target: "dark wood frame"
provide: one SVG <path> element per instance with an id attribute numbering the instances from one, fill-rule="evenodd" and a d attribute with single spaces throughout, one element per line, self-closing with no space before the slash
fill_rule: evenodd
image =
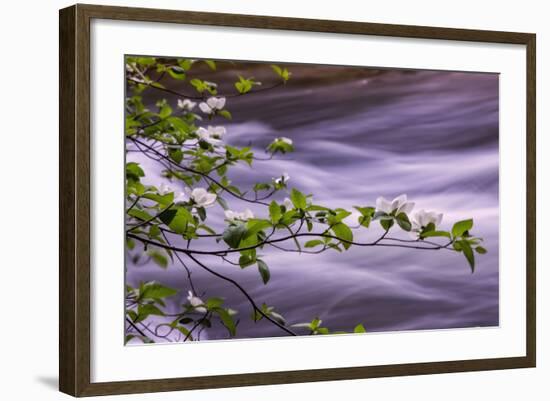
<path id="1" fill-rule="evenodd" d="M 115 7 L 79 4 L 60 10 L 59 20 L 60 32 L 60 173 L 59 177 L 60 263 L 59 387 L 61 391 L 74 396 L 84 396 L 181 390 L 351 379 L 532 367 L 536 365 L 536 343 L 535 202 L 535 123 L 536 117 L 535 92 L 536 34 L 335 21 L 150 9 Z M 324 369 L 149 380 L 91 383 L 90 378 L 90 102 L 90 22 L 92 18 L 238 27 L 401 37 L 517 44 L 526 46 L 527 86 L 527 212 L 526 273 L 527 293 L 526 356 L 517 357 Z"/>

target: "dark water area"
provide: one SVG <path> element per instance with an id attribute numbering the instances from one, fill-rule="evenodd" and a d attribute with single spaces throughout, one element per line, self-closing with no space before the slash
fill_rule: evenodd
<path id="1" fill-rule="evenodd" d="M 285 87 L 243 97 L 228 98 L 227 107 L 234 116 L 232 122 L 218 121 L 227 128 L 226 144 L 242 146 L 250 144 L 260 156 L 265 146 L 275 137 L 284 136 L 294 140 L 296 151 L 267 162 L 257 161 L 252 168 L 242 165 L 230 170 L 230 179 L 242 189 L 287 172 L 290 176 L 289 186 L 313 195 L 314 203 L 351 210 L 354 205 L 373 205 L 378 195 L 391 199 L 404 192 L 416 205 L 414 211 L 425 209 L 444 213 L 442 229 L 450 229 L 453 222 L 472 217 L 475 223 L 473 232 L 484 239 L 488 254 L 477 256 L 476 271 L 472 274 L 463 255 L 446 250 L 428 251 L 394 248 L 352 247 L 344 253 L 328 252 L 318 255 L 287 253 L 265 248 L 261 252 L 271 271 L 271 282 L 263 286 L 255 265 L 244 270 L 211 257 L 201 257 L 204 263 L 239 282 L 257 302 L 274 305 L 290 324 L 306 322 L 318 316 L 330 330 L 351 330 L 360 322 L 370 332 L 495 326 L 499 325 L 499 215 L 498 74 L 420 71 L 416 72 L 394 71 L 357 73 L 330 80 L 308 79 L 307 69 L 302 68 Z M 239 311 L 239 338 L 282 336 L 284 332 L 265 321 L 251 322 L 250 306 L 245 298 L 235 287 L 193 266 L 193 279 L 201 297 L 222 296 L 231 308 Z M 129 266 L 127 279 L 134 284 L 142 280 L 156 280 L 183 291 L 173 307 L 184 302 L 189 285 L 182 267 L 175 265 L 163 270 L 153 265 Z M 159 185 L 159 169 L 149 160 L 131 154 L 128 159 L 139 161 L 146 170 L 148 183 Z M 267 209 L 226 197 L 232 210 L 240 211 L 249 206 L 257 216 L 267 216 Z M 375 224 L 372 229 L 354 232 L 356 241 L 374 240 L 383 231 Z M 224 227 L 221 207 L 208 209 L 210 226 Z M 223 328 L 215 326 L 203 335 L 204 339 L 228 338 Z M 393 235 L 408 239 L 398 228 Z M 289 194 L 281 193 L 275 198 L 280 201 Z M 209 246 L 222 247 L 213 242 Z"/>

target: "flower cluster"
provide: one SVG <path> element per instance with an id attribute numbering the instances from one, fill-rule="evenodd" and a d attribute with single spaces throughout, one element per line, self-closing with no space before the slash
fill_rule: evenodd
<path id="1" fill-rule="evenodd" d="M 216 201 L 217 195 L 209 192 L 204 188 L 200 187 L 192 189 L 186 187 L 183 192 L 175 190 L 171 187 L 163 182 L 159 186 L 157 193 L 162 196 L 172 193 L 174 194 L 174 198 L 173 202 L 176 203 L 185 202 L 191 199 L 192 203 L 198 207 L 208 208 L 212 206 Z"/>
<path id="2" fill-rule="evenodd" d="M 253 213 L 250 209 L 246 208 L 243 212 L 237 212 L 230 210 L 226 210 L 224 214 L 227 220 L 232 221 L 238 220 L 243 221 L 244 221 L 255 218 Z"/>
<path id="3" fill-rule="evenodd" d="M 376 211 L 387 215 L 398 216 L 402 214 L 407 215 L 411 213 L 416 203 L 408 201 L 407 194 L 402 194 L 390 201 L 382 197 L 377 198 L 376 203 Z M 412 221 L 411 232 L 414 237 L 418 237 L 424 230 L 429 227 L 433 230 L 439 225 L 440 225 L 444 214 L 431 211 L 420 210 L 412 216 Z"/>
<path id="4" fill-rule="evenodd" d="M 267 151 L 272 153 L 274 154 L 278 152 L 285 154 L 285 153 L 294 151 L 294 147 L 293 142 L 290 138 L 284 137 L 278 137 L 273 140 L 267 147 Z"/>
<path id="5" fill-rule="evenodd" d="M 206 128 L 200 126 L 196 132 L 197 136 L 198 134 L 199 139 L 212 145 L 218 145 L 222 143 L 222 139 L 226 132 L 225 127 L 221 126 L 209 126 Z"/>
<path id="6" fill-rule="evenodd" d="M 202 102 L 199 104 L 199 108 L 203 113 L 208 114 L 212 114 L 216 112 L 217 110 L 221 110 L 225 107 L 226 99 L 223 97 L 210 97 L 206 102 Z"/>
<path id="7" fill-rule="evenodd" d="M 193 110 L 197 103 L 192 101 L 188 99 L 182 100 L 183 99 L 178 99 L 177 103 L 177 107 L 183 110 L 188 112 Z"/>
<path id="8" fill-rule="evenodd" d="M 284 172 L 282 176 L 276 178 L 272 178 L 274 183 L 277 187 L 281 187 L 286 185 L 290 179 L 290 176 L 287 174 L 289 173 Z"/>

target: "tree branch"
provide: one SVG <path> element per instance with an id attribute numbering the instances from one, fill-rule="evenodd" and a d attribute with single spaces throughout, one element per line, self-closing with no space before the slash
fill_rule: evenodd
<path id="1" fill-rule="evenodd" d="M 278 322 L 265 313 L 260 309 L 252 298 L 248 293 L 239 283 L 234 280 L 219 273 L 211 269 L 205 265 L 192 255 L 187 252 L 187 256 L 192 260 L 199 266 L 213 275 L 234 285 L 247 299 L 253 308 L 257 312 L 269 321 L 284 331 L 291 335 L 296 336 L 297 334 L 288 328 Z"/>

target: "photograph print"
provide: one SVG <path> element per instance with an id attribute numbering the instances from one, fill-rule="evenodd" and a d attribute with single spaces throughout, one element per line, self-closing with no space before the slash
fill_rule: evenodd
<path id="1" fill-rule="evenodd" d="M 128 55 L 124 59 L 125 79 L 125 318 L 125 345 L 321 335 L 365 335 L 369 333 L 490 327 L 499 326 L 499 74 L 489 73 L 247 61 Z"/>

